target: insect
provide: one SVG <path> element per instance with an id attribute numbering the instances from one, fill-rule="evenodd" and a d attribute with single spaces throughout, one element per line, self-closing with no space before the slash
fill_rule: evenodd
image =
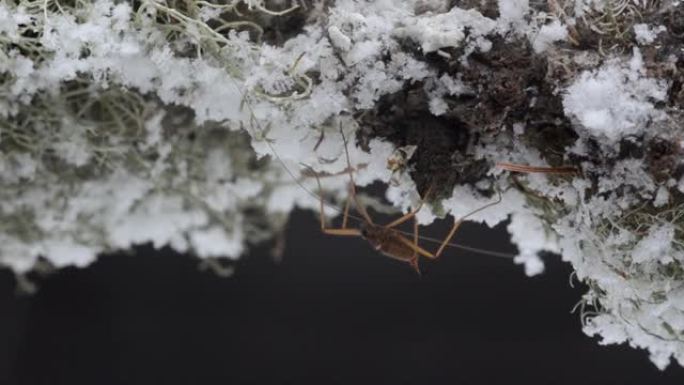
<path id="1" fill-rule="evenodd" d="M 361 237 L 370 243 L 376 250 L 389 257 L 409 264 L 420 274 L 418 259 L 420 255 L 430 259 L 435 259 L 439 257 L 466 217 L 493 205 L 498 204 L 501 200 L 501 195 L 497 201 L 486 205 L 455 221 L 447 236 L 443 239 L 437 251 L 433 253 L 424 249 L 418 244 L 419 238 L 418 223 L 415 217 L 423 205 L 424 199 L 412 211 L 385 225 L 376 224 L 366 209 L 360 203 L 357 197 L 352 165 L 351 164 L 345 136 L 341 131 L 344 143 L 347 166 L 346 170 L 349 176 L 349 194 L 344 207 L 342 224 L 340 228 L 327 228 L 324 213 L 324 205 L 321 182 L 318 174 L 314 172 L 318 185 L 320 206 L 320 228 L 323 233 L 332 235 Z M 357 210 L 362 216 L 362 225 L 358 228 L 348 228 L 349 213 L 352 200 Z M 397 227 L 413 218 L 413 239 L 407 238 L 404 232 L 397 229 Z M 425 197 L 430 195 L 431 188 L 426 192 Z"/>
<path id="2" fill-rule="evenodd" d="M 345 136 L 341 129 L 344 146 L 347 168 L 338 173 L 325 175 L 326 176 L 349 175 L 349 194 L 343 210 L 324 202 L 321 183 L 321 175 L 309 166 L 301 164 L 309 170 L 301 174 L 306 177 L 315 177 L 319 192 L 315 193 L 305 187 L 289 169 L 270 143 L 266 142 L 274 156 L 297 185 L 310 195 L 319 200 L 320 204 L 319 218 L 321 231 L 326 234 L 341 236 L 361 237 L 370 243 L 376 250 L 389 257 L 410 264 L 420 275 L 420 270 L 418 262 L 419 256 L 434 259 L 438 258 L 447 246 L 481 254 L 508 259 L 512 259 L 516 254 L 499 252 L 461 245 L 450 242 L 462 223 L 466 218 L 501 202 L 503 196 L 498 192 L 498 199 L 475 210 L 454 221 L 452 228 L 443 240 L 436 239 L 419 235 L 418 224 L 415 217 L 422 207 L 423 199 L 415 209 L 399 218 L 385 225 L 376 224 L 357 197 L 353 173 L 366 166 L 362 164 L 355 168 L 351 164 Z M 510 172 L 560 174 L 577 174 L 581 172 L 578 168 L 570 166 L 560 167 L 539 167 L 510 163 L 496 163 L 496 167 Z M 324 212 L 326 206 L 343 213 L 342 226 L 338 228 L 326 227 Z M 436 252 L 432 253 L 419 245 L 419 240 L 440 244 Z M 412 238 L 407 238 L 412 235 L 396 227 L 412 219 L 414 220 Z M 362 218 L 349 214 L 352 200 Z M 361 225 L 357 228 L 347 227 L 350 218 L 360 221 Z M 430 192 L 429 188 L 424 197 L 428 198 Z"/>

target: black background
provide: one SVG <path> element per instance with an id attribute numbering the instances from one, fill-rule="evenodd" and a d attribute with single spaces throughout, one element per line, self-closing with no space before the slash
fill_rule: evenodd
<path id="1" fill-rule="evenodd" d="M 556 257 L 548 258 L 545 275 L 529 278 L 509 260 L 451 250 L 437 262 L 423 262 L 424 276 L 418 277 L 408 266 L 376 254 L 363 240 L 322 235 L 312 213 L 296 213 L 287 232 L 287 251 L 281 263 L 275 263 L 265 247 L 257 248 L 239 262 L 233 278 L 221 278 L 198 269 L 198 260 L 166 250 L 138 247 L 136 253 L 102 257 L 88 269 L 66 269 L 39 281 L 40 291 L 32 296 L 16 296 L 13 274 L 6 270 L 0 271 L 0 384 L 468 384 L 526 383 L 532 384 L 684 384 L 684 370 L 675 364 L 661 373 L 648 360 L 646 352 L 622 346 L 602 346 L 582 333 L 578 314 L 569 313 L 586 289 L 569 285 L 570 268 Z M 468 225 L 456 235 L 457 241 L 500 251 L 513 251 L 502 226 L 494 231 Z M 427 232 L 435 237 L 446 229 L 437 227 Z"/>

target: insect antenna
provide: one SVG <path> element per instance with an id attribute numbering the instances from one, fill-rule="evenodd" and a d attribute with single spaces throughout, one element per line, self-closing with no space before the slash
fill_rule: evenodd
<path id="1" fill-rule="evenodd" d="M 507 259 L 514 259 L 517 255 L 513 253 L 492 251 L 476 247 L 459 244 L 454 242 L 446 243 L 446 246 L 464 251 L 471 252 L 483 255 Z M 428 236 L 419 235 L 420 240 L 435 244 L 441 244 L 442 241 Z M 403 234 L 409 236 L 412 234 L 405 231 L 399 231 Z"/>

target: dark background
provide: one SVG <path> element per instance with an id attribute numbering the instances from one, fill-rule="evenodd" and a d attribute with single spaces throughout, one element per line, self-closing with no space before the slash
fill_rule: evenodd
<path id="1" fill-rule="evenodd" d="M 582 333 L 579 315 L 569 313 L 586 289 L 569 285 L 570 268 L 556 257 L 547 259 L 547 272 L 531 279 L 509 260 L 451 250 L 436 262 L 423 262 L 424 276 L 418 277 L 408 266 L 376 254 L 363 240 L 322 235 L 312 213 L 296 213 L 287 232 L 288 245 L 282 263 L 274 263 L 266 246 L 256 249 L 237 263 L 235 276 L 226 279 L 198 269 L 198 260 L 166 250 L 139 247 L 136 253 L 103 257 L 87 269 L 65 269 L 39 281 L 40 291 L 32 296 L 16 296 L 13 274 L 0 270 L 0 384 L 433 384 L 494 384 L 498 383 L 559 384 L 684 384 L 684 370 L 675 364 L 661 373 L 648 360 L 646 352 L 622 346 L 602 346 Z M 502 226 L 494 231 L 467 225 L 455 238 L 460 242 L 502 251 L 513 251 Z M 447 229 L 438 227 L 427 232 L 436 237 Z"/>

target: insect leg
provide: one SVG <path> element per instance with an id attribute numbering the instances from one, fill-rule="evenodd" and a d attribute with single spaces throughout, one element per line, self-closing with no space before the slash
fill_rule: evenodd
<path id="1" fill-rule="evenodd" d="M 430 194 L 432 190 L 432 184 L 428 189 L 425 195 L 424 194 L 425 198 L 421 200 L 416 208 L 403 216 L 393 221 L 384 227 L 390 228 L 395 227 L 405 222 L 410 219 L 415 217 L 415 215 L 419 212 L 423 205 L 425 200 Z"/>
<path id="2" fill-rule="evenodd" d="M 435 257 L 439 257 L 439 256 L 450 241 L 453 236 L 465 219 L 476 213 L 498 204 L 502 201 L 502 196 L 501 192 L 497 189 L 496 191 L 498 196 L 496 201 L 486 204 L 478 208 L 463 216 L 459 219 L 455 220 L 454 224 L 449 233 L 440 246 L 439 250 L 435 253 Z"/>
<path id="3" fill-rule="evenodd" d="M 410 264 L 419 275 L 421 275 L 420 267 L 419 266 L 418 253 L 416 249 L 413 249 L 413 253 L 412 257 L 410 261 Z M 418 248 L 418 223 L 414 216 L 413 236 L 414 234 L 413 241 L 414 245 Z"/>
<path id="4" fill-rule="evenodd" d="M 343 229 L 348 227 L 347 226 L 349 215 L 349 211 L 352 198 L 351 192 L 351 188 L 345 204 L 343 217 L 342 226 Z"/>
<path id="5" fill-rule="evenodd" d="M 349 208 L 349 198 L 345 207 L 343 222 L 343 228 L 339 229 L 333 228 L 327 228 L 325 224 L 324 209 L 324 203 L 323 199 L 322 188 L 318 174 L 314 173 L 317 183 L 319 191 L 320 205 L 320 210 L 319 215 L 321 232 L 332 235 L 351 236 L 360 236 L 361 234 L 358 229 L 351 229 L 345 228 L 348 220 Z"/>
<path id="6" fill-rule="evenodd" d="M 350 179 L 351 195 L 355 202 L 357 209 L 367 222 L 371 224 L 375 224 L 372 219 L 366 210 L 359 202 L 357 198 L 355 184 L 353 176 L 353 168 L 351 164 L 349 153 L 347 146 L 347 141 L 345 135 L 340 127 L 340 132 L 342 136 L 344 144 L 345 154 L 348 167 L 348 172 Z"/>
<path id="7" fill-rule="evenodd" d="M 342 236 L 361 236 L 361 234 L 360 230 L 356 229 L 351 229 L 329 228 L 322 228 L 322 231 L 326 234 Z"/>
<path id="8" fill-rule="evenodd" d="M 408 213 L 401 217 L 393 221 L 385 226 L 386 228 L 390 228 L 395 227 L 403 223 L 412 218 L 415 218 L 415 216 L 422 206 L 422 200 L 421 202 L 417 207 L 417 208 Z"/>
<path id="9" fill-rule="evenodd" d="M 412 249 L 415 252 L 425 257 L 433 259 L 437 257 L 436 256 L 419 246 L 413 242 L 403 237 L 400 237 L 399 240 L 401 242 Z"/>
<path id="10" fill-rule="evenodd" d="M 439 256 L 450 241 L 453 236 L 460 226 L 462 222 L 462 219 L 455 221 L 449 233 L 445 239 L 443 241 L 438 250 L 435 254 L 434 257 L 439 257 Z"/>

